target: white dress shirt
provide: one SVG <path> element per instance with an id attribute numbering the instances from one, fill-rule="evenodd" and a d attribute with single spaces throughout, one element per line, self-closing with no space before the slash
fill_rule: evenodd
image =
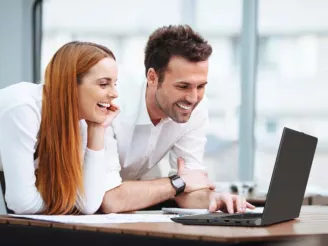
<path id="1" fill-rule="evenodd" d="M 151 169 L 169 152 L 169 162 L 171 170 L 170 173 L 176 172 L 177 168 L 177 158 L 181 157 L 185 160 L 186 168 L 193 169 L 205 169 L 203 162 L 204 151 L 206 140 L 206 129 L 208 122 L 208 115 L 207 100 L 205 97 L 195 109 L 187 123 L 175 123 L 171 118 L 162 119 L 158 125 L 154 126 L 150 119 L 146 105 L 146 82 L 140 83 L 132 83 L 118 82 L 118 91 L 119 97 L 117 102 L 121 108 L 121 112 L 118 117 L 114 120 L 113 125 L 114 132 L 118 145 L 119 156 L 121 165 L 121 176 L 123 180 L 134 180 L 143 179 L 143 176 Z"/>
<path id="2" fill-rule="evenodd" d="M 37 135 L 39 131 L 41 120 L 42 92 L 43 84 L 38 85 L 26 82 L 22 82 L 0 90 L 0 170 L 4 171 L 6 187 L 5 199 L 8 207 L 16 213 L 25 214 L 30 214 L 42 212 L 45 208 L 45 204 L 40 194 L 35 185 L 35 169 L 38 168 L 38 159 L 34 160 L 33 156 L 36 149 Z M 84 157 L 83 166 L 84 190 L 86 194 L 82 197 L 79 193 L 76 203 L 77 208 L 86 214 L 91 214 L 97 211 L 101 204 L 105 192 L 121 184 L 120 172 L 120 167 L 118 159 L 116 142 L 113 136 L 112 128 L 108 127 L 106 131 L 105 146 L 103 150 L 98 151 L 94 151 L 87 148 L 87 125 L 83 119 L 80 123 L 82 138 L 82 149 Z"/>

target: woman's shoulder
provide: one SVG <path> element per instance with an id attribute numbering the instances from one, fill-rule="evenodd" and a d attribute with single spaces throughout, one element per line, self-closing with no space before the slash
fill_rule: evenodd
<path id="1" fill-rule="evenodd" d="M 21 82 L 11 85 L 0 90 L 0 116 L 9 110 L 15 110 L 15 108 L 20 108 L 20 106 L 29 106 L 38 110 L 39 112 L 39 106 L 42 99 L 42 85 L 28 82 Z"/>

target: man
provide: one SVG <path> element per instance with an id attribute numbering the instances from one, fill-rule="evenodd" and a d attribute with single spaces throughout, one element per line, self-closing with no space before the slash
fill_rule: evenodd
<path id="1" fill-rule="evenodd" d="M 198 34 L 188 26 L 179 25 L 159 28 L 150 36 L 145 49 L 145 64 L 147 83 L 139 84 L 124 82 L 118 82 L 120 114 L 115 120 L 113 127 L 116 139 L 121 167 L 120 175 L 124 181 L 121 185 L 107 192 L 104 198 L 102 208 L 104 212 L 118 212 L 142 209 L 167 200 L 174 199 L 180 207 L 191 208 L 208 208 L 212 211 L 225 208 L 230 214 L 236 211 L 242 212 L 247 208 L 254 207 L 238 196 L 227 194 L 219 194 L 214 191 L 215 187 L 208 179 L 203 163 L 204 148 L 206 141 L 205 132 L 208 121 L 207 99 L 202 100 L 207 82 L 208 66 L 208 59 L 212 52 L 212 47 Z M 141 180 L 148 171 L 157 165 L 169 151 L 169 162 L 173 171 L 177 169 L 176 174 L 165 178 L 158 178 L 150 180 Z"/>

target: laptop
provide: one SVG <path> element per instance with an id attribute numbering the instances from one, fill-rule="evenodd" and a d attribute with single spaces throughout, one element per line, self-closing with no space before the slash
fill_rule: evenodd
<path id="1" fill-rule="evenodd" d="M 294 219 L 299 217 L 309 176 L 317 144 L 318 140 L 316 137 L 285 127 L 283 130 L 273 172 L 270 183 L 264 208 L 262 213 L 249 212 L 241 214 L 234 214 L 220 213 L 216 212 L 212 213 L 193 215 L 188 215 L 170 218 L 175 222 L 188 225 L 207 225 L 230 226 L 266 226 Z"/>

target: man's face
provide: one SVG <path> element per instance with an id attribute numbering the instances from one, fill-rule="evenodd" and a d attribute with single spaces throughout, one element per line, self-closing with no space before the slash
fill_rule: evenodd
<path id="1" fill-rule="evenodd" d="M 165 71 L 164 80 L 160 83 L 157 84 L 157 88 L 155 94 L 155 101 L 160 111 L 167 117 L 178 123 L 184 123 L 188 121 L 192 112 L 201 100 L 202 100 L 207 82 L 208 66 L 208 61 L 192 62 L 180 57 L 172 57 L 169 62 L 167 70 Z"/>

